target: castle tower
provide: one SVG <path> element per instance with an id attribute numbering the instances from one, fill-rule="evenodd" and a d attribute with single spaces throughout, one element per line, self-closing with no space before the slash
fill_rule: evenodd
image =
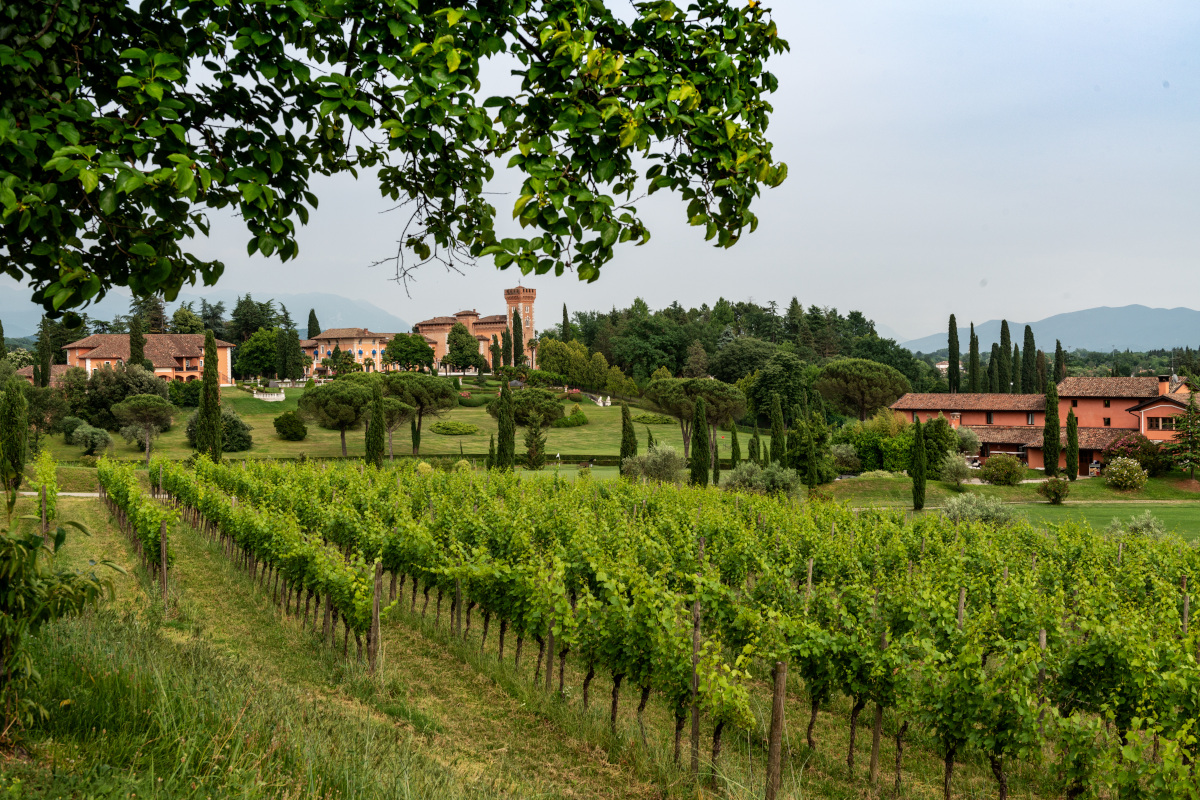
<path id="1" fill-rule="evenodd" d="M 504 294 L 507 307 L 508 323 L 511 326 L 514 311 L 519 311 L 523 328 L 522 338 L 526 345 L 526 350 L 530 356 L 530 364 L 534 364 L 533 349 L 528 345 L 534 338 L 534 306 L 536 295 L 536 289 L 520 286 L 505 290 Z"/>

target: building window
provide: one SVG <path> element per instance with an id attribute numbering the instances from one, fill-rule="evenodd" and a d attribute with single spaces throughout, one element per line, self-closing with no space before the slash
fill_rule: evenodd
<path id="1" fill-rule="evenodd" d="M 1174 430 L 1174 417 L 1167 417 L 1163 418 L 1157 417 L 1149 417 L 1147 420 L 1147 430 L 1159 430 L 1170 431 Z"/>
<path id="2" fill-rule="evenodd" d="M 1111 426 L 1111 418 L 1103 418 L 1103 424 L 1106 428 L 1107 427 Z"/>
<path id="3" fill-rule="evenodd" d="M 1078 406 L 1078 400 L 1076 399 L 1072 399 L 1071 402 L 1071 406 L 1074 408 Z"/>
<path id="4" fill-rule="evenodd" d="M 1027 412 L 1027 425 L 1034 425 L 1034 412 Z"/>
<path id="5" fill-rule="evenodd" d="M 919 414 L 919 413 L 914 411 L 912 414 L 912 421 L 915 423 L 920 421 Z"/>
<path id="6" fill-rule="evenodd" d="M 1111 400 L 1106 398 L 1103 402 L 1103 406 L 1106 408 L 1109 408 L 1111 404 Z"/>
<path id="7" fill-rule="evenodd" d="M 990 425 L 993 424 L 993 412 L 986 412 L 986 424 Z"/>

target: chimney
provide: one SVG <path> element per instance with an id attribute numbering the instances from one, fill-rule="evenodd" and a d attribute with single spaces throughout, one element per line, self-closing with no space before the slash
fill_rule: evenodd
<path id="1" fill-rule="evenodd" d="M 1160 396 L 1170 393 L 1170 376 L 1166 375 L 1157 375 L 1158 385 L 1158 393 Z"/>

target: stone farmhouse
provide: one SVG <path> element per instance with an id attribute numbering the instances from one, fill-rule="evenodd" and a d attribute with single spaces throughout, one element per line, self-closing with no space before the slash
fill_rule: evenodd
<path id="1" fill-rule="evenodd" d="M 1168 441 L 1174 436 L 1174 417 L 1186 408 L 1191 389 L 1186 382 L 1174 376 L 1120 378 L 1088 377 L 1068 377 L 1058 384 L 1061 442 L 1065 446 L 1066 416 L 1072 410 L 1078 418 L 1080 474 L 1087 474 L 1089 464 L 1103 462 L 1103 449 L 1131 432 L 1138 432 L 1155 441 Z M 903 396 L 889 408 L 898 416 L 909 421 L 929 421 L 942 413 L 953 428 L 968 427 L 980 438 L 982 460 L 999 452 L 1017 456 L 1031 468 L 1044 469 L 1042 448 L 1046 406 L 1044 395 L 971 393 L 943 394 L 910 393 Z M 1066 470 L 1065 453 L 1060 453 L 1059 467 Z"/>
<path id="2" fill-rule="evenodd" d="M 154 375 L 168 381 L 192 381 L 201 379 L 203 370 L 205 336 L 201 334 L 145 334 L 144 357 L 152 362 Z M 65 345 L 66 365 L 53 365 L 51 371 L 51 384 L 57 383 L 68 368 L 77 367 L 85 369 L 89 376 L 97 369 L 114 367 L 128 361 L 130 353 L 129 334 L 93 334 L 85 338 Z M 221 386 L 233 386 L 231 354 L 234 344 L 217 339 L 218 377 Z M 32 367 L 25 367 L 17 372 L 32 382 Z"/>
<path id="3" fill-rule="evenodd" d="M 414 325 L 414 331 L 423 335 L 434 349 L 435 365 L 439 365 L 448 351 L 448 336 L 451 328 L 461 321 L 479 342 L 479 352 L 490 362 L 491 358 L 489 349 L 494 335 L 499 341 L 502 331 L 510 327 L 514 311 L 520 311 L 523 337 L 530 366 L 536 366 L 536 346 L 534 321 L 536 290 L 519 286 L 504 291 L 507 314 L 482 316 L 474 309 L 461 311 L 452 316 L 441 316 L 428 319 Z"/>

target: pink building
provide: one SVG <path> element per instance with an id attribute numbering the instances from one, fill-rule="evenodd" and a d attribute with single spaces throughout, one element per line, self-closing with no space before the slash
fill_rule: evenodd
<path id="1" fill-rule="evenodd" d="M 164 380 L 189 381 L 201 379 L 204 363 L 205 334 L 145 334 L 144 356 L 153 364 L 153 373 Z M 84 339 L 65 345 L 67 364 L 52 366 L 51 382 L 56 382 L 68 368 L 77 367 L 85 369 L 89 376 L 97 369 L 111 367 L 128 362 L 130 351 L 129 334 L 92 334 Z M 217 339 L 217 370 L 220 386 L 232 385 L 231 355 L 234 345 Z M 32 367 L 19 371 L 32 381 Z"/>
<path id="2" fill-rule="evenodd" d="M 536 366 L 535 311 L 536 290 L 519 286 L 504 291 L 507 314 L 482 316 L 474 309 L 461 311 L 452 316 L 441 316 L 428 319 L 414 325 L 414 331 L 424 336 L 434 350 L 435 368 L 439 367 L 448 350 L 448 336 L 451 329 L 456 323 L 462 323 L 479 343 L 479 353 L 491 363 L 490 347 L 493 335 L 499 340 L 503 331 L 510 328 L 514 312 L 520 311 L 524 344 L 530 366 Z"/>

